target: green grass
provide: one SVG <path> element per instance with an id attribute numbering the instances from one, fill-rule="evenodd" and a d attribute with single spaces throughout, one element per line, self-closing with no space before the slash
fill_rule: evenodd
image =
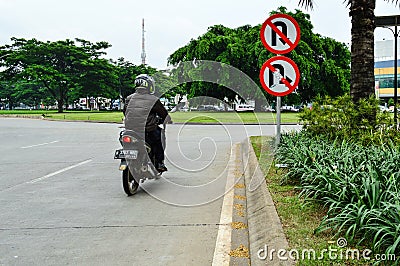
<path id="1" fill-rule="evenodd" d="M 0 110 L 0 115 L 26 115 L 39 116 L 42 114 L 51 113 L 55 113 L 58 111 L 52 110 L 53 111 L 41 110 Z"/>
<path id="2" fill-rule="evenodd" d="M 50 119 L 64 120 L 93 121 L 114 122 L 122 122 L 123 116 L 124 115 L 120 112 L 98 112 L 94 111 L 88 112 L 82 112 L 76 111 L 76 112 L 54 113 L 45 116 Z"/>
<path id="3" fill-rule="evenodd" d="M 270 123 L 276 123 L 276 113 L 250 113 L 222 112 L 176 112 L 170 114 L 174 123 L 243 123 L 247 124 Z M 39 116 L 44 114 L 47 119 L 66 120 L 84 120 L 108 122 L 122 122 L 123 115 L 121 112 L 93 111 L 66 111 L 63 113 L 57 113 L 57 111 L 35 110 L 30 111 L 28 110 L 13 110 L 9 111 L 5 110 L 1 110 L 0 115 L 31 116 Z M 282 123 L 298 123 L 299 119 L 297 113 L 282 113 Z"/>
<path id="4" fill-rule="evenodd" d="M 59 113 L 55 110 L 31 110 L 33 111 L 25 110 L 10 110 L 12 111 L 1 110 L 0 115 L 10 115 L 22 117 L 29 116 L 35 117 L 45 115 L 45 119 L 65 120 L 82 121 L 90 121 L 113 122 L 122 122 L 123 114 L 120 112 L 93 111 L 66 111 L 62 113 Z"/>
<path id="5" fill-rule="evenodd" d="M 270 123 L 276 123 L 276 113 L 256 113 L 248 112 L 244 113 L 228 112 L 177 112 L 171 114 L 173 121 L 183 123 L 189 121 L 193 123 L 212 123 L 216 121 L 223 123 L 243 123 L 247 124 Z M 299 120 L 297 113 L 282 113 L 282 123 L 297 123 Z"/>
<path id="6" fill-rule="evenodd" d="M 323 249 L 338 249 L 336 254 L 345 253 L 346 249 L 339 249 L 336 245 L 337 235 L 336 238 L 332 232 L 327 232 L 316 234 L 313 232 L 319 225 L 325 215 L 327 210 L 320 205 L 314 202 L 305 202 L 304 198 L 299 197 L 299 191 L 294 184 L 283 184 L 282 180 L 287 170 L 275 168 L 274 162 L 270 168 L 272 155 L 271 144 L 272 139 L 268 137 L 251 137 L 251 141 L 255 152 L 261 167 L 266 176 L 266 180 L 269 191 L 275 204 L 276 209 L 279 216 L 287 239 L 289 244 L 289 249 L 295 249 L 300 251 L 308 249 L 315 250 L 318 257 Z M 369 265 L 366 261 L 362 260 L 358 261 L 354 260 L 339 259 L 333 260 L 328 257 L 328 254 L 327 253 L 322 260 L 299 260 L 296 265 Z M 364 247 L 348 247 L 355 248 L 362 250 Z"/>
<path id="7" fill-rule="evenodd" d="M 0 110 L 0 114 L 41 114 L 45 112 L 57 112 L 55 111 L 39 110 Z"/>

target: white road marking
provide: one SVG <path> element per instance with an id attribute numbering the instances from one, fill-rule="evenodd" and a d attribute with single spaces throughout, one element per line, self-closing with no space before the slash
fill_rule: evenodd
<path id="1" fill-rule="evenodd" d="M 38 144 L 27 146 L 21 147 L 21 149 L 25 149 L 34 147 L 46 145 L 56 143 L 60 141 L 53 141 L 51 142 L 50 142 Z"/>
<path id="2" fill-rule="evenodd" d="M 44 180 L 48 178 L 64 172 L 80 166 L 88 163 L 92 161 L 92 159 L 90 159 L 79 163 L 62 169 L 44 176 L 43 176 L 39 178 L 34 179 L 25 183 L 29 184 L 33 184 L 40 181 Z"/>
<path id="3" fill-rule="evenodd" d="M 231 225 L 232 221 L 233 206 L 234 198 L 234 188 L 235 178 L 234 174 L 235 164 L 236 158 L 238 154 L 239 144 L 235 144 L 234 148 L 230 157 L 228 164 L 228 169 L 227 180 L 225 190 L 226 194 L 224 196 L 221 212 L 220 220 L 214 254 L 212 265 L 214 266 L 229 265 L 230 261 L 231 241 L 232 229 Z"/>

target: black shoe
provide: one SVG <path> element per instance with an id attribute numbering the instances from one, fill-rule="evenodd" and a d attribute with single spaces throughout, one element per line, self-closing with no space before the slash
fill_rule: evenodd
<path id="1" fill-rule="evenodd" d="M 163 172 L 168 171 L 168 170 L 164 164 L 165 163 L 160 163 L 157 165 L 157 169 L 159 172 Z"/>

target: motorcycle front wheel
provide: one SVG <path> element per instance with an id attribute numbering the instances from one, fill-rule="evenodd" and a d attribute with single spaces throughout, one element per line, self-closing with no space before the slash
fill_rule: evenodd
<path id="1" fill-rule="evenodd" d="M 134 178 L 129 168 L 126 168 L 122 173 L 122 178 L 123 188 L 125 192 L 128 196 L 131 196 L 136 193 L 139 186 L 139 184 Z"/>

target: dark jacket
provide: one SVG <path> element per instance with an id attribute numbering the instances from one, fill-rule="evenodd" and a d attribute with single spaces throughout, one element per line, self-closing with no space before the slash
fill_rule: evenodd
<path id="1" fill-rule="evenodd" d="M 137 88 L 135 93 L 130 95 L 126 99 L 124 108 L 125 120 L 125 128 L 129 130 L 142 131 L 144 129 L 147 131 L 151 131 L 155 130 L 158 125 L 157 115 L 163 120 L 167 117 L 168 113 L 167 111 L 160 101 L 158 97 L 148 93 L 145 88 Z"/>

